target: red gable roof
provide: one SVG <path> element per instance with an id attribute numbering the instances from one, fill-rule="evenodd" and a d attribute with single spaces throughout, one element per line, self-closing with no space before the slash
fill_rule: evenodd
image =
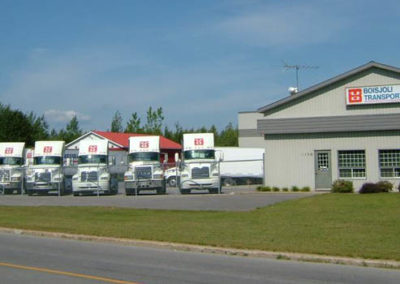
<path id="1" fill-rule="evenodd" d="M 129 146 L 129 137 L 138 136 L 144 136 L 149 134 L 126 133 L 107 132 L 101 131 L 94 131 L 92 132 L 96 134 L 123 146 L 124 148 L 128 148 Z M 160 135 L 160 148 L 163 149 L 176 149 L 181 150 L 182 146 L 178 143 L 175 142 Z"/>

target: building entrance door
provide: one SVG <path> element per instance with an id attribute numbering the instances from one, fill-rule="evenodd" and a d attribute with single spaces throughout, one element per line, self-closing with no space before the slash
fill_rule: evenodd
<path id="1" fill-rule="evenodd" d="M 327 189 L 331 188 L 332 182 L 331 159 L 331 151 L 329 150 L 318 150 L 314 152 L 315 162 L 315 189 Z"/>

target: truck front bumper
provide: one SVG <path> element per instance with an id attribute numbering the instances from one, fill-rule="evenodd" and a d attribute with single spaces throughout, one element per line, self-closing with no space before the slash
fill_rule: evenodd
<path id="1" fill-rule="evenodd" d="M 0 185 L 0 190 L 4 190 L 2 189 L 9 190 L 13 189 L 17 190 L 21 189 L 21 187 L 22 183 L 19 181 L 15 182 L 1 182 Z"/>
<path id="2" fill-rule="evenodd" d="M 219 188 L 220 184 L 220 180 L 218 177 L 213 178 L 197 179 L 182 179 L 181 177 L 180 184 L 180 188 L 183 189 L 198 189 L 198 190 L 214 188 Z"/>
<path id="3" fill-rule="evenodd" d="M 29 191 L 58 191 L 58 189 L 62 190 L 63 188 L 63 183 L 61 182 L 56 182 L 42 183 L 30 182 L 26 182 L 25 187 L 26 190 Z"/>
<path id="4" fill-rule="evenodd" d="M 154 190 L 158 188 L 163 187 L 163 180 L 141 180 L 137 181 L 125 181 L 125 189 L 129 190 L 130 189 L 150 190 Z"/>
<path id="5" fill-rule="evenodd" d="M 72 189 L 73 193 L 87 193 L 94 192 L 105 193 L 110 191 L 109 181 L 89 182 L 83 182 L 73 181 L 72 185 Z"/>

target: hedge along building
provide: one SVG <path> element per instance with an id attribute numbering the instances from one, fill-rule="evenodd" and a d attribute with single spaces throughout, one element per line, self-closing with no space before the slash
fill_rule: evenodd
<path id="1" fill-rule="evenodd" d="M 371 62 L 278 101 L 260 108 L 256 111 L 239 113 L 239 147 L 266 147 L 264 180 L 266 185 L 282 187 L 305 186 L 318 190 L 330 189 L 333 181 L 337 179 L 352 180 L 356 191 L 366 182 L 391 181 L 397 189 L 400 179 L 400 69 L 375 62 Z"/>

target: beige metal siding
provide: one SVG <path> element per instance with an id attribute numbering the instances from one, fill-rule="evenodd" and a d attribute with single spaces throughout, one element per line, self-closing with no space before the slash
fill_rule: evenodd
<path id="1" fill-rule="evenodd" d="M 359 115 L 389 113 L 399 113 L 399 105 L 395 104 L 359 106 L 346 107 L 345 93 L 345 89 L 351 87 L 381 85 L 400 84 L 400 75 L 392 72 L 376 69 L 372 69 L 354 77 L 348 78 L 337 83 L 332 86 L 325 88 L 307 96 L 306 100 L 303 99 L 299 104 L 294 102 L 287 104 L 290 105 L 276 112 L 270 114 L 265 118 L 286 118 L 307 117 L 330 116 Z"/>
<path id="2" fill-rule="evenodd" d="M 307 138 L 307 135 L 291 136 L 291 139 L 284 139 L 285 135 L 274 136 L 274 139 L 267 139 L 265 144 L 266 150 L 265 171 L 266 181 L 266 185 L 282 187 L 289 187 L 296 186 L 301 187 L 308 186 L 311 188 L 315 188 L 314 150 L 331 150 L 332 180 L 338 179 L 338 159 L 337 154 L 339 150 L 366 150 L 366 179 L 352 179 L 355 189 L 358 190 L 364 182 L 376 182 L 381 180 L 378 159 L 378 150 L 383 149 L 400 149 L 400 132 L 391 132 L 390 135 L 381 135 L 381 133 L 370 133 L 363 135 L 348 135 L 348 137 L 335 137 L 329 134 L 325 137 Z M 393 182 L 397 188 L 399 183 L 399 179 L 383 179 Z"/>

